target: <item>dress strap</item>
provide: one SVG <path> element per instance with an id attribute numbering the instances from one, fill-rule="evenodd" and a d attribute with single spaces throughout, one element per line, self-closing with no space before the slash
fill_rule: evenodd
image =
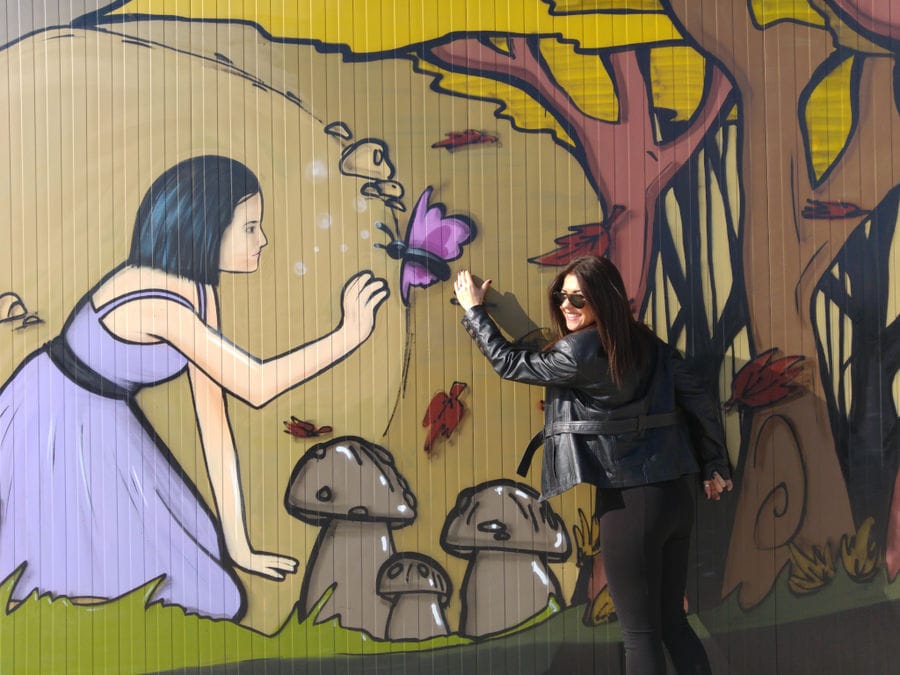
<path id="1" fill-rule="evenodd" d="M 197 284 L 198 310 L 197 312 L 202 321 L 206 322 L 206 293 L 204 284 L 198 281 Z"/>
<path id="2" fill-rule="evenodd" d="M 108 314 L 122 305 L 133 300 L 140 299 L 148 299 L 152 298 L 170 300 L 178 303 L 194 311 L 193 305 L 185 298 L 179 294 L 165 289 L 138 289 L 126 293 L 113 299 L 96 309 L 96 313 L 101 320 Z M 199 313 L 201 317 L 205 316 L 205 294 L 198 283 L 199 303 Z"/>

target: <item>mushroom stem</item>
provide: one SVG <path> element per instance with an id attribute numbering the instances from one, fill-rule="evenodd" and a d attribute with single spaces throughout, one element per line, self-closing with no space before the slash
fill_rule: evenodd
<path id="1" fill-rule="evenodd" d="M 471 557 L 461 589 L 463 608 L 460 626 L 460 634 L 472 637 L 482 637 L 510 629 L 546 609 L 551 595 L 560 596 L 559 582 L 541 556 L 530 553 L 489 550 L 479 550 Z"/>
<path id="2" fill-rule="evenodd" d="M 331 519 L 319 534 L 309 559 L 300 599 L 302 615 L 306 617 L 332 583 L 336 585 L 332 594 L 319 613 L 317 623 L 339 616 L 340 624 L 346 628 L 365 630 L 374 637 L 384 639 L 391 603 L 376 594 L 377 573 L 381 566 L 395 551 L 391 530 L 386 522 L 366 522 Z"/>
<path id="3" fill-rule="evenodd" d="M 387 636 L 388 640 L 423 640 L 438 636 L 446 636 L 450 633 L 440 600 L 440 596 L 436 593 L 408 593 L 399 594 L 391 610 L 388 622 Z"/>

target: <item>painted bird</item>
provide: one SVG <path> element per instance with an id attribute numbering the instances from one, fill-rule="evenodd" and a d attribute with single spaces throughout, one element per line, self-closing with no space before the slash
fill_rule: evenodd
<path id="1" fill-rule="evenodd" d="M 425 442 L 424 449 L 427 454 L 431 454 L 435 442 L 440 435 L 449 438 L 461 421 L 465 412 L 465 407 L 458 398 L 468 385 L 457 381 L 452 384 L 449 394 L 445 392 L 439 392 L 431 399 L 422 422 L 423 427 L 430 427 L 428 436 Z"/>

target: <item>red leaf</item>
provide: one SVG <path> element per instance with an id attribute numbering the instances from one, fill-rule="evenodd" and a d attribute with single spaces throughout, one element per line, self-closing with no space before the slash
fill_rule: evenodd
<path id="1" fill-rule="evenodd" d="M 431 148 L 445 148 L 449 151 L 468 145 L 491 143 L 498 143 L 500 138 L 474 129 L 468 129 L 461 132 L 448 132 L 445 139 L 432 144 Z"/>
<path id="2" fill-rule="evenodd" d="M 608 217 L 603 222 L 572 226 L 567 228 L 573 233 L 559 237 L 553 241 L 559 247 L 555 250 L 530 259 L 529 262 L 545 266 L 564 266 L 576 258 L 585 255 L 605 255 L 609 249 L 610 241 L 610 225 L 625 209 L 620 205 L 614 205 Z"/>
<path id="3" fill-rule="evenodd" d="M 807 199 L 807 205 L 802 208 L 802 216 L 807 219 L 822 219 L 826 220 L 839 219 L 864 216 L 870 212 L 850 202 L 830 201 L 824 201 Z"/>
<path id="4" fill-rule="evenodd" d="M 439 392 L 434 395 L 428 406 L 422 422 L 423 427 L 430 427 L 424 446 L 425 453 L 431 454 L 435 441 L 441 436 L 449 438 L 458 426 L 465 413 L 465 406 L 457 399 L 467 386 L 464 382 L 454 382 L 449 395 L 445 392 Z"/>
<path id="5" fill-rule="evenodd" d="M 282 421 L 285 427 L 284 432 L 289 434 L 295 437 L 302 438 L 316 437 L 325 434 L 331 433 L 334 429 L 330 426 L 316 427 L 313 423 L 302 420 L 292 415 L 289 421 Z"/>
<path id="6" fill-rule="evenodd" d="M 732 384 L 732 396 L 725 404 L 725 408 L 729 409 L 737 405 L 748 408 L 759 408 L 772 405 L 786 398 L 795 392 L 800 387 L 793 380 L 803 372 L 800 363 L 804 360 L 804 356 L 787 356 L 773 360 L 777 348 L 773 348 L 759 355 L 744 366 L 737 374 Z"/>

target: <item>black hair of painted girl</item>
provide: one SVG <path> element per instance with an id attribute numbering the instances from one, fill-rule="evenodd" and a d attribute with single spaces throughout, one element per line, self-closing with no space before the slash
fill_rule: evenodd
<path id="1" fill-rule="evenodd" d="M 217 285 L 219 280 L 220 247 L 223 234 L 230 223 L 237 205 L 260 191 L 259 181 L 252 171 L 236 160 L 216 155 L 204 155 L 185 160 L 168 169 L 155 180 L 145 195 L 137 212 L 127 264 L 158 269 L 206 284 Z"/>

